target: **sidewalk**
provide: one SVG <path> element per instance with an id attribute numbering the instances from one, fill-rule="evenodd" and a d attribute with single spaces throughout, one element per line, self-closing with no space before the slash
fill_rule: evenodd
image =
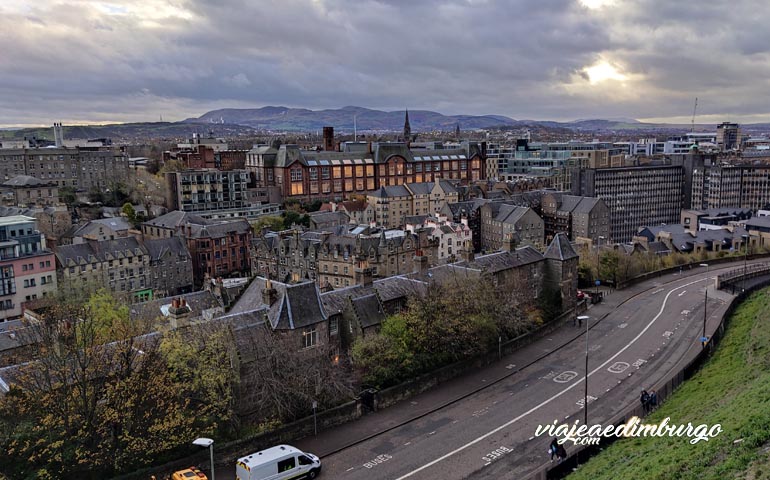
<path id="1" fill-rule="evenodd" d="M 369 438 L 387 431 L 432 412 L 437 409 L 455 402 L 474 394 L 480 389 L 504 379 L 580 337 L 585 330 L 574 326 L 571 320 L 567 320 L 552 333 L 508 355 L 503 356 L 501 360 L 480 368 L 469 371 L 428 391 L 377 412 L 367 414 L 357 420 L 326 431 L 319 432 L 317 436 L 304 438 L 295 442 L 296 447 L 322 457 L 330 455 Z M 678 278 L 679 275 L 663 277 L 618 291 L 604 290 L 605 296 L 603 302 L 593 305 L 583 314 L 590 316 L 589 325 L 592 326 L 633 296 L 652 287 L 654 283 Z"/>

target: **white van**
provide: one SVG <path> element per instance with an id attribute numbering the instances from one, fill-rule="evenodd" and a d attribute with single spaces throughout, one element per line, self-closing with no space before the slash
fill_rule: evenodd
<path id="1" fill-rule="evenodd" d="M 238 459 L 236 466 L 236 480 L 282 480 L 306 478 L 315 479 L 321 471 L 321 462 L 317 456 L 303 452 L 294 447 L 287 445 L 279 445 Z"/>

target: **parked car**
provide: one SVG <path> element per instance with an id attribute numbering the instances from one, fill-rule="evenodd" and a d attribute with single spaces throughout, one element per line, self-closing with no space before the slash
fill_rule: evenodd
<path id="1" fill-rule="evenodd" d="M 174 472 L 171 478 L 173 480 L 208 480 L 206 475 L 202 472 L 196 467 L 192 466 L 190 468 Z"/>

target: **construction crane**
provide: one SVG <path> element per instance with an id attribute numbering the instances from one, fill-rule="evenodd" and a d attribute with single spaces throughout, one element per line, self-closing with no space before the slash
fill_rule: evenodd
<path id="1" fill-rule="evenodd" d="M 696 96 L 694 104 L 692 119 L 691 122 L 691 133 L 694 132 L 695 119 L 697 108 L 698 103 L 698 99 Z"/>

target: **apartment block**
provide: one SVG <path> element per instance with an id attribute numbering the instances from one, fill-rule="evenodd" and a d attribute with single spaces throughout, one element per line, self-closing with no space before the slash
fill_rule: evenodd
<path id="1" fill-rule="evenodd" d="M 55 293 L 57 289 L 56 266 L 54 254 L 46 248 L 45 237 L 36 229 L 36 219 L 16 214 L 16 216 L 0 217 L 0 317 L 2 321 L 18 318 L 22 315 L 25 303 Z"/>

